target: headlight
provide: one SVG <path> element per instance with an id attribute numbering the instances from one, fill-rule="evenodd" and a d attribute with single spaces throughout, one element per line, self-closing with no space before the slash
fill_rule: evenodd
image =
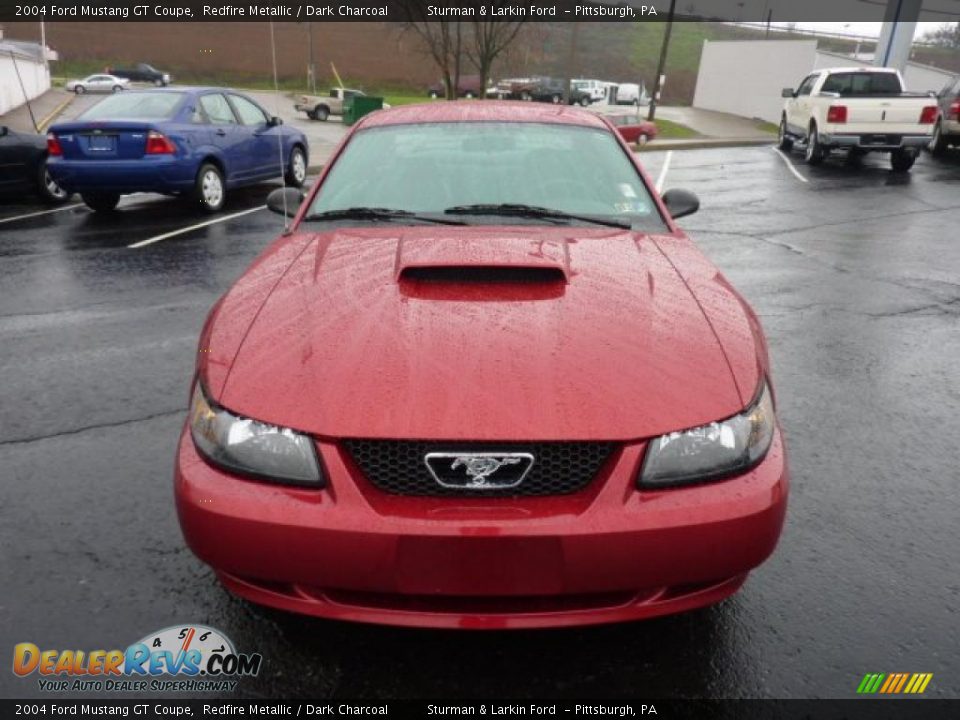
<path id="1" fill-rule="evenodd" d="M 763 459 L 771 444 L 775 427 L 775 415 L 769 387 L 764 382 L 756 400 L 743 412 L 727 420 L 661 436 L 651 441 L 648 447 L 639 480 L 639 486 L 646 489 L 701 482 L 747 470 Z"/>
<path id="2" fill-rule="evenodd" d="M 318 460 L 313 442 L 310 437 L 292 430 L 236 416 L 210 402 L 206 397 L 198 380 L 195 386 L 190 409 L 190 427 L 193 440 L 200 453 L 212 463 L 230 470 L 274 480 L 318 486 L 323 484 Z"/>

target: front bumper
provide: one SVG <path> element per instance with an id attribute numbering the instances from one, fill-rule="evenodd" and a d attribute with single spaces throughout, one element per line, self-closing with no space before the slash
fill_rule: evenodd
<path id="1" fill-rule="evenodd" d="M 197 169 L 196 165 L 181 158 L 159 155 L 127 160 L 99 160 L 51 158 L 47 165 L 52 176 L 61 187 L 71 192 L 113 192 L 122 194 L 137 192 L 184 192 L 193 188 Z"/>
<path id="2" fill-rule="evenodd" d="M 255 602 L 293 612 L 338 619 L 402 625 L 460 628 L 512 628 L 594 624 L 647 618 L 714 604 L 738 590 L 749 571 L 764 561 L 775 548 L 784 519 L 788 490 L 785 452 L 779 431 L 764 462 L 746 474 L 713 484 L 654 492 L 636 492 L 635 480 L 645 446 L 641 442 L 624 446 L 585 490 L 572 495 L 535 498 L 430 498 L 389 495 L 375 489 L 334 442 L 318 442 L 329 485 L 321 491 L 243 480 L 208 465 L 197 453 L 186 429 L 181 437 L 175 473 L 175 494 L 182 530 L 191 549 L 214 569 L 228 589 Z"/>
<path id="3" fill-rule="evenodd" d="M 820 138 L 821 145 L 842 148 L 855 148 L 876 151 L 891 151 L 903 148 L 914 148 L 919 150 L 928 145 L 931 139 L 931 135 L 905 135 L 889 133 L 863 134 L 821 133 Z"/>

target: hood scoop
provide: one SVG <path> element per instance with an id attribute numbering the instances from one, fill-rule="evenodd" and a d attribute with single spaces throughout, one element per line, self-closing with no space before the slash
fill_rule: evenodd
<path id="1" fill-rule="evenodd" d="M 533 240 L 529 238 L 493 236 L 445 238 L 405 238 L 398 241 L 395 274 L 397 283 L 406 281 L 463 285 L 492 284 L 513 284 L 520 285 L 569 283 L 571 275 L 569 253 L 566 240 Z"/>
<path id="2" fill-rule="evenodd" d="M 441 265 L 437 266 L 418 266 L 403 268 L 399 279 L 433 283 L 466 284 L 537 284 L 566 283 L 567 277 L 560 267 L 528 267 L 513 265 Z"/>

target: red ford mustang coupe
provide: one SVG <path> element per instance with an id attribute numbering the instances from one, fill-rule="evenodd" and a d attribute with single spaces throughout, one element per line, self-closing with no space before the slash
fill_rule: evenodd
<path id="1" fill-rule="evenodd" d="M 269 207 L 295 216 L 291 230 L 275 241 L 215 305 L 202 332 L 189 416 L 180 440 L 175 475 L 176 501 L 185 539 L 230 590 L 256 603 L 326 618 L 448 628 L 507 628 L 579 625 L 647 618 L 713 604 L 733 593 L 776 546 L 787 505 L 788 473 L 763 334 L 754 312 L 673 221 L 698 209 L 695 195 L 678 189 L 658 197 L 635 156 L 609 122 L 584 110 L 521 103 L 457 102 L 390 109 L 367 116 L 350 132 L 305 200 L 291 187 L 271 194 Z"/>

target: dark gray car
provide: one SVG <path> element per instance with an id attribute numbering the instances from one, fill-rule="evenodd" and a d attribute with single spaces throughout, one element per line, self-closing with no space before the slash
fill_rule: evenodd
<path id="1" fill-rule="evenodd" d="M 935 155 L 942 155 L 950 145 L 960 145 L 960 76 L 955 76 L 945 85 L 937 95 L 939 110 L 930 145 L 930 152 Z"/>
<path id="2" fill-rule="evenodd" d="M 5 126 L 0 126 L 0 197 L 18 199 L 29 193 L 37 195 L 45 202 L 54 203 L 64 203 L 70 196 L 51 178 L 47 168 L 47 141 L 45 135 L 17 132 Z"/>

